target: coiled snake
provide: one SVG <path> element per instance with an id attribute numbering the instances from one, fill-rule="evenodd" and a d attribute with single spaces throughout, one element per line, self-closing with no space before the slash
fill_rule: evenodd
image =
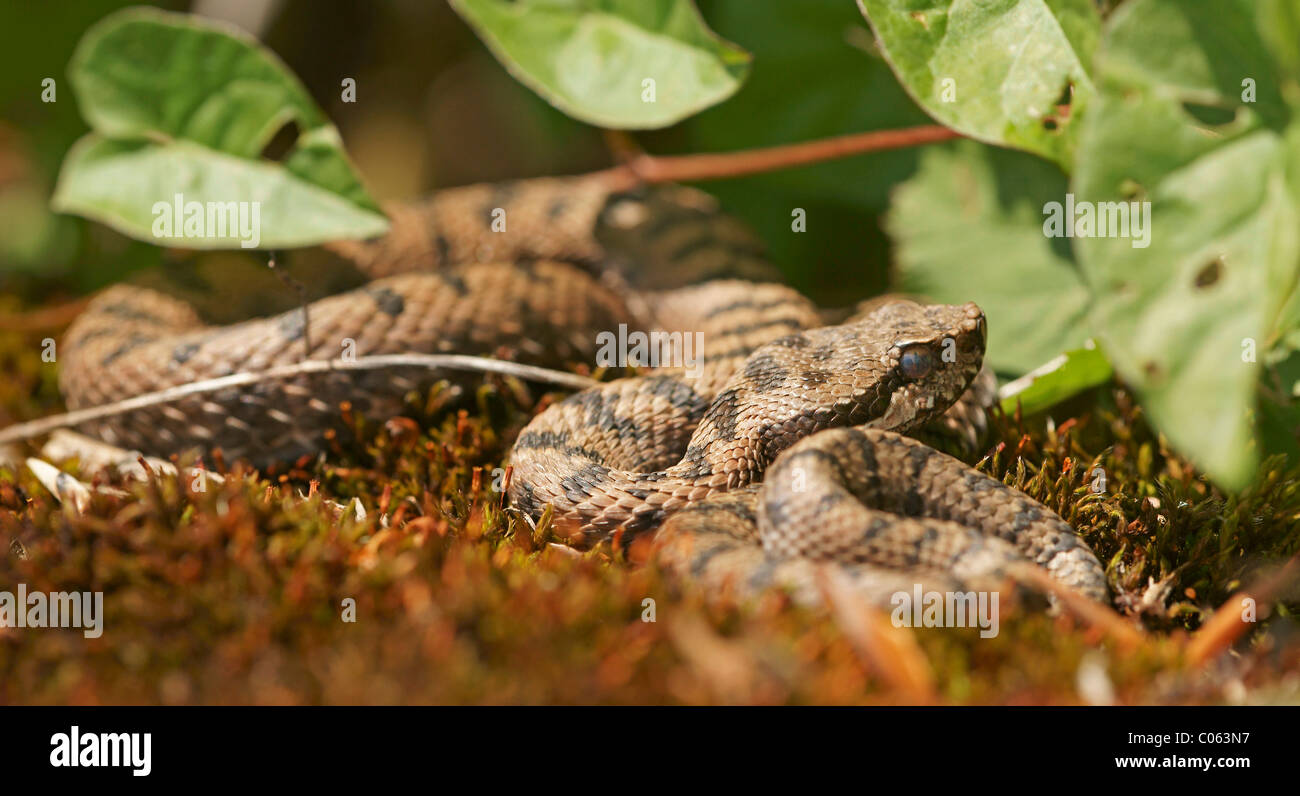
<path id="1" fill-rule="evenodd" d="M 979 308 L 888 300 L 865 304 L 832 325 L 805 297 L 778 283 L 749 231 L 714 208 L 709 197 L 684 187 L 618 190 L 607 175 L 451 188 L 418 205 L 392 208 L 393 230 L 380 240 L 334 245 L 374 280 L 360 289 L 322 299 L 310 305 L 310 358 L 333 359 L 349 344 L 357 356 L 411 352 L 504 355 L 522 362 L 556 368 L 595 363 L 602 339 L 619 330 L 659 330 L 658 341 L 702 341 L 697 360 L 671 362 L 571 395 L 536 416 L 514 443 L 509 498 L 516 508 L 537 518 L 548 504 L 579 547 L 619 532 L 624 541 L 657 528 L 657 561 L 681 576 L 752 592 L 777 584 L 814 599 L 813 572 L 825 561 L 843 569 L 872 601 L 916 583 L 957 588 L 992 582 L 1031 564 L 1096 600 L 1107 596 L 1102 566 L 1066 522 L 1039 503 L 902 434 L 936 421 L 963 428 L 981 417 L 991 378 L 980 371 L 987 331 Z M 202 379 L 290 364 L 304 357 L 305 324 L 300 310 L 227 326 L 205 326 L 189 304 L 150 289 L 118 285 L 100 294 L 70 328 L 62 345 L 60 385 L 71 409 L 94 406 Z M 381 371 L 323 372 L 210 393 L 90 423 L 84 430 L 114 444 L 158 454 L 213 447 L 260 463 L 317 449 L 323 431 L 337 423 L 339 402 L 381 415 L 430 379 L 426 371 L 397 367 Z"/>

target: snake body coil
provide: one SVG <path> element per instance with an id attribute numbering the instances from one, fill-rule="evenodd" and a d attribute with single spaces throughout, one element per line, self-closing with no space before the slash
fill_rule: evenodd
<path id="1" fill-rule="evenodd" d="M 533 518 L 549 505 L 573 544 L 586 545 L 620 531 L 624 539 L 657 529 L 657 558 L 668 570 L 715 585 L 757 590 L 776 584 L 812 598 L 815 567 L 828 562 L 844 569 L 873 601 L 918 582 L 963 587 L 996 582 L 1024 566 L 1037 566 L 1096 600 L 1107 595 L 1103 569 L 1068 524 L 1041 504 L 902 434 L 932 422 L 964 423 L 981 414 L 991 378 L 980 371 L 987 331 L 979 308 L 877 300 L 832 326 L 806 298 L 778 283 L 748 232 L 712 207 L 707 197 L 683 187 L 617 192 L 600 176 L 451 189 L 416 207 L 396 209 L 392 233 L 377 241 L 335 246 L 375 280 L 358 290 L 321 299 L 310 306 L 311 358 L 335 359 L 345 344 L 358 356 L 401 353 L 499 354 L 530 364 L 560 368 L 595 361 L 602 334 L 621 328 L 661 331 L 669 341 L 702 340 L 697 362 L 672 362 L 571 395 L 535 417 L 513 446 L 510 500 Z M 102 293 L 70 328 L 62 349 L 61 387 L 72 409 L 97 405 L 203 379 L 291 364 L 304 356 L 304 316 L 298 311 L 228 326 L 205 326 L 190 305 L 152 290 L 120 285 Z M 319 448 L 322 431 L 336 423 L 341 400 L 381 416 L 430 379 L 420 369 L 396 367 L 382 372 L 323 372 L 197 396 L 92 423 L 85 430 L 118 445 L 164 455 L 196 446 L 261 461 L 286 458 Z M 492 227 L 504 209 L 505 231 Z"/>

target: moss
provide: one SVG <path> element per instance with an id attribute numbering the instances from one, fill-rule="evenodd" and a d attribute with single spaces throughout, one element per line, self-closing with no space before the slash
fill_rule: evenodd
<path id="1" fill-rule="evenodd" d="M 504 508 L 494 475 L 533 408 L 514 384 L 493 381 L 459 409 L 438 389 L 409 406 L 408 418 L 356 418 L 325 454 L 260 473 L 238 466 L 200 492 L 175 476 L 129 485 L 125 496 L 97 494 L 84 514 L 69 514 L 24 470 L 0 469 L 0 550 L 0 588 L 105 592 L 105 633 L 88 640 L 77 630 L 0 630 L 0 703 L 893 703 L 907 697 L 867 664 L 834 618 L 773 593 L 749 605 L 708 605 L 698 590 L 667 582 L 653 566 L 634 566 L 608 545 L 579 556 L 554 544 L 547 519 L 536 528 Z M 1264 464 L 1257 485 L 1240 496 L 1224 497 L 1154 437 L 1125 391 L 1111 386 L 1070 405 L 1068 421 L 994 415 L 989 452 L 978 467 L 1042 500 L 1077 526 L 1107 564 L 1122 605 L 1147 626 L 1147 639 L 1123 654 L 1076 620 L 1010 608 L 991 640 L 968 628 L 905 631 L 929 663 L 939 700 L 957 703 L 1076 703 L 1080 669 L 1100 665 L 1122 703 L 1297 699 L 1300 646 L 1293 629 L 1296 594 L 1208 671 L 1184 663 L 1183 641 L 1231 592 L 1300 547 L 1300 471 L 1277 460 Z M 8 333 L 0 342 L 7 379 L 0 386 L 0 412 L 19 420 L 57 409 L 51 365 L 40 363 L 38 337 Z M 1142 603 L 1149 582 L 1164 582 L 1170 598 Z M 343 622 L 345 600 L 355 601 L 355 622 Z M 1105 489 L 1093 491 L 1097 468 L 1105 472 Z M 652 599 L 655 622 L 642 619 Z"/>

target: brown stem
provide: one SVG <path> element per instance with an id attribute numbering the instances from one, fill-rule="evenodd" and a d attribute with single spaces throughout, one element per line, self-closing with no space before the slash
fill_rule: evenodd
<path id="1" fill-rule="evenodd" d="M 0 317 L 0 331 L 11 331 L 32 332 L 60 328 L 66 326 L 85 309 L 90 300 L 88 296 L 51 307 L 35 310 L 18 315 Z"/>
<path id="2" fill-rule="evenodd" d="M 1086 623 L 1113 639 L 1124 650 L 1134 649 L 1143 643 L 1145 635 L 1139 627 L 1121 617 L 1108 607 L 1093 601 L 1060 582 L 1040 568 L 1026 565 L 1013 566 L 1012 574 L 1014 579 L 1057 597 L 1064 608 Z"/>
<path id="3" fill-rule="evenodd" d="M 722 153 L 669 156 L 640 155 L 607 171 L 615 179 L 628 184 L 710 180 L 760 173 L 836 159 L 858 154 L 924 145 L 961 137 L 959 133 L 941 126 L 930 125 L 894 130 L 872 131 L 792 144 Z"/>
<path id="4" fill-rule="evenodd" d="M 1186 647 L 1186 658 L 1189 664 L 1195 667 L 1203 666 L 1230 647 L 1251 627 L 1252 623 L 1242 619 L 1242 608 L 1246 599 L 1254 600 L 1257 610 L 1276 599 L 1286 588 L 1295 582 L 1295 577 L 1300 568 L 1300 553 L 1289 559 L 1277 572 L 1229 598 L 1201 627 L 1191 638 Z"/>
<path id="5" fill-rule="evenodd" d="M 625 164 L 639 157 L 645 157 L 646 154 L 633 137 L 626 131 L 621 130 L 605 129 L 602 133 L 606 146 L 616 163 Z"/>

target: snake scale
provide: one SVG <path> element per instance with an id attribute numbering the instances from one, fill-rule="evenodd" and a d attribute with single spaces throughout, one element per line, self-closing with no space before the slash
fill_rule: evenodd
<path id="1" fill-rule="evenodd" d="M 1018 567 L 1036 566 L 1094 600 L 1106 599 L 1105 575 L 1097 559 L 1068 524 L 1044 505 L 905 435 L 932 423 L 971 433 L 991 395 L 991 376 L 981 369 L 987 325 L 980 309 L 883 298 L 832 317 L 780 281 L 750 231 L 718 210 L 709 196 L 681 186 L 623 189 L 605 174 L 573 178 L 543 178 L 443 190 L 421 203 L 391 208 L 392 230 L 380 239 L 334 245 L 371 280 L 361 288 L 310 304 L 310 358 L 335 359 L 346 344 L 359 356 L 416 352 L 504 356 L 526 364 L 563 368 L 595 363 L 602 334 L 621 328 L 693 335 L 702 343 L 696 363 L 671 362 L 589 388 L 551 405 L 532 419 L 513 445 L 511 505 L 537 519 L 548 505 L 572 544 L 586 546 L 619 532 L 624 541 L 656 529 L 655 556 L 664 569 L 711 586 L 755 592 L 777 585 L 814 601 L 818 567 L 837 566 L 874 602 L 919 583 L 952 590 L 1002 581 Z M 94 406 L 199 380 L 294 363 L 306 354 L 302 311 L 221 326 L 206 326 L 188 303 L 154 290 L 121 284 L 102 292 L 72 324 L 61 347 L 60 385 L 70 409 Z M 396 367 L 382 370 L 315 373 L 210 393 L 89 423 L 82 429 L 109 442 L 155 455 L 220 447 L 226 455 L 264 463 L 319 449 L 323 430 L 337 425 L 341 401 L 377 416 L 399 408 L 402 396 L 433 381 L 427 370 Z"/>

